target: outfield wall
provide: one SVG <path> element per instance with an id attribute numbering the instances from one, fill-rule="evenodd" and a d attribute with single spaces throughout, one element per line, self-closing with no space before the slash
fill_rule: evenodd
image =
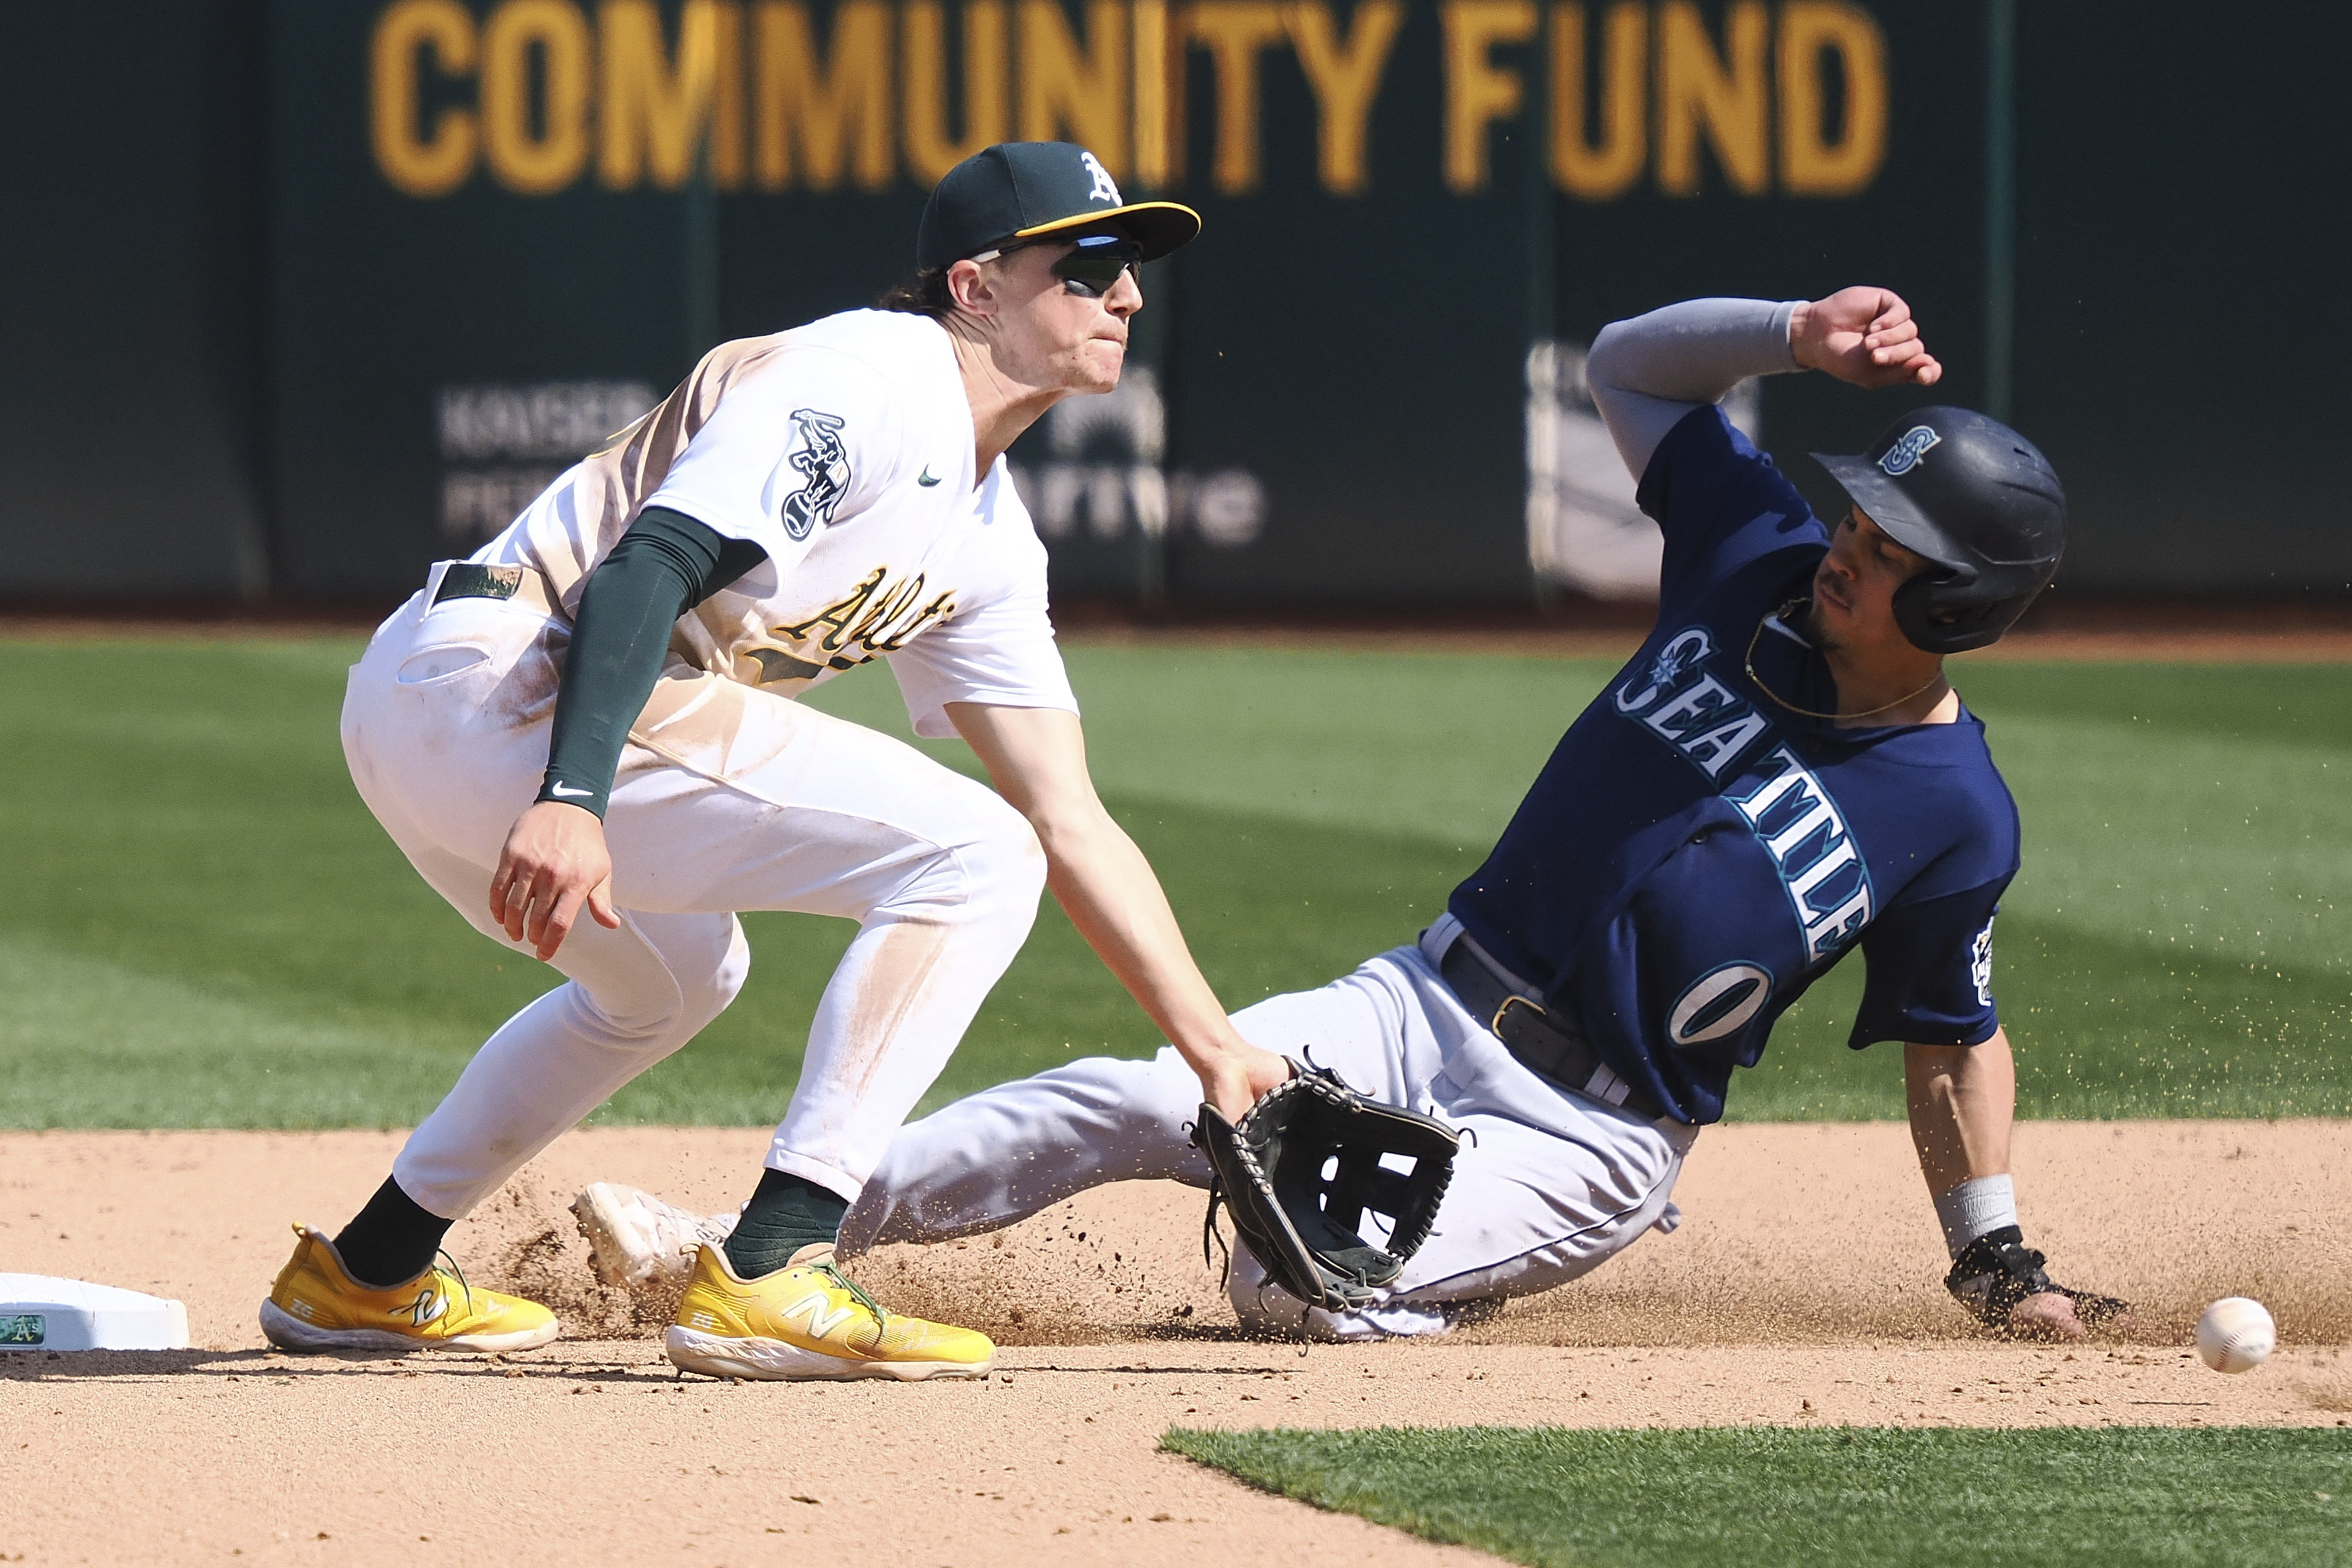
<path id="1" fill-rule="evenodd" d="M 966 148 L 1010 134 L 1084 139 L 1127 184 L 1200 205 L 1204 239 L 1151 272 L 1129 383 L 1114 399 L 1066 405 L 1013 453 L 1063 591 L 1221 601 L 1523 601 L 1533 589 L 1637 592 L 1655 551 L 1581 392 L 1581 349 L 1607 319 L 1693 292 L 1797 295 L 1867 278 L 1911 297 L 1951 372 L 1934 397 L 2010 412 L 2067 476 L 2081 525 L 2064 586 L 2084 592 L 2339 591 L 2352 584 L 2352 539 L 2329 460 L 2341 390 L 2342 120 L 2321 111 L 2352 26 L 2336 8 L 1860 4 L 1853 0 L 216 0 L 130 4 L 43 8 L 15 29 L 22 135 L 3 166 L 12 216 L 0 340 L 0 448 L 17 481 L 0 502 L 0 593 L 396 595 L 434 559 L 469 549 L 566 461 L 669 386 L 708 345 L 863 302 L 906 265 L 923 191 Z M 1804 449 L 1858 446 L 1903 404 L 1801 378 L 1767 382 L 1737 409 L 1818 493 Z"/>

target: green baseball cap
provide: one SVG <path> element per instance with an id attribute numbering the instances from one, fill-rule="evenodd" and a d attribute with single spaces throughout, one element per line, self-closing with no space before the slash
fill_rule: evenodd
<path id="1" fill-rule="evenodd" d="M 955 261 L 1048 236 L 1075 240 L 1093 235 L 1116 235 L 1139 246 L 1142 260 L 1159 259 L 1192 239 L 1202 226 L 1199 213 L 1181 204 L 1162 201 L 1126 203 L 1106 168 L 1088 150 L 1068 142 L 1008 142 L 990 146 L 952 168 L 930 194 L 918 226 L 918 267 L 926 271 L 946 267 Z"/>

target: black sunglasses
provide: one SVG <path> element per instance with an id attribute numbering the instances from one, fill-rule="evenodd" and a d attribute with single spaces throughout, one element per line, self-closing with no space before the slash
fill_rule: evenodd
<path id="1" fill-rule="evenodd" d="M 1116 286 L 1121 275 L 1139 268 L 1144 258 L 1139 245 L 1114 235 L 1086 237 L 1076 242 L 1076 248 L 1055 261 L 1051 267 L 1053 275 L 1063 280 L 1066 291 L 1089 298 L 1102 298 Z M 976 263 L 987 263 L 1034 245 L 1054 243 L 1047 239 L 1024 245 L 985 251 L 971 257 Z"/>
<path id="2" fill-rule="evenodd" d="M 1117 236 L 1092 236 L 1078 240 L 1076 248 L 1055 262 L 1050 271 L 1064 281 L 1066 290 L 1085 298 L 1098 298 L 1107 295 L 1118 283 L 1121 276 L 1139 267 L 1142 257 L 1139 246 Z"/>

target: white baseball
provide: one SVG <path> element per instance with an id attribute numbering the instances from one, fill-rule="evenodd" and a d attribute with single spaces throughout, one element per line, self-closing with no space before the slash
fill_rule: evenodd
<path id="1" fill-rule="evenodd" d="M 2244 1373 L 2263 1364 L 2271 1354 L 2276 1343 L 2275 1325 L 2270 1313 L 2260 1302 L 2247 1298 L 2232 1297 L 2215 1301 L 2200 1318 L 2196 1335 L 2199 1355 L 2211 1369 L 2227 1374 Z"/>

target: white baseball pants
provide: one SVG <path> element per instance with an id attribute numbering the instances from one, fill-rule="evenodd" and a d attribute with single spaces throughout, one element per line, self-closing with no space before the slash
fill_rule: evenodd
<path id="1" fill-rule="evenodd" d="M 427 1211 L 458 1218 L 625 1083 L 685 1043 L 728 1006 L 745 980 L 750 956 L 735 911 L 793 910 L 855 919 L 862 927 L 822 994 L 797 1087 L 765 1163 L 855 1200 L 891 1136 L 944 1066 L 982 1001 L 1026 938 L 1045 881 L 1045 858 L 1026 821 L 992 791 L 890 738 L 774 695 L 672 664 L 631 735 L 604 821 L 621 927 L 608 931 L 583 912 L 553 961 L 568 981 L 520 1010 L 489 1039 L 396 1158 L 394 1180 Z M 429 586 L 385 622 L 351 674 L 341 726 L 346 756 L 361 796 L 420 873 L 481 932 L 517 952 L 488 914 L 488 890 L 507 831 L 540 789 L 568 628 L 519 600 L 459 599 L 431 606 Z"/>
<path id="2" fill-rule="evenodd" d="M 1255 1045 L 1333 1069 L 1359 1092 L 1438 1116 L 1465 1134 L 1433 1234 L 1377 1305 L 1344 1314 L 1315 1311 L 1270 1284 L 1245 1251 L 1236 1253 L 1229 1289 L 1244 1327 L 1336 1338 L 1443 1333 L 1475 1303 L 1544 1291 L 1588 1272 L 1653 1226 L 1670 1229 L 1678 1218 L 1670 1193 L 1698 1129 L 1669 1120 L 1651 1121 L 1544 1081 L 1521 1064 L 1457 1000 L 1434 966 L 1460 925 L 1446 916 L 1414 946 L 1391 950 L 1319 990 L 1275 997 L 1234 1015 L 1234 1026 Z M 842 1228 L 845 1257 L 889 1242 L 940 1240 L 1005 1226 L 1093 1186 L 1125 1179 L 1170 1179 L 1205 1188 L 1210 1168 L 1187 1136 L 1202 1099 L 1198 1079 L 1171 1047 L 1149 1061 L 1090 1058 L 965 1098 L 901 1130 Z"/>

